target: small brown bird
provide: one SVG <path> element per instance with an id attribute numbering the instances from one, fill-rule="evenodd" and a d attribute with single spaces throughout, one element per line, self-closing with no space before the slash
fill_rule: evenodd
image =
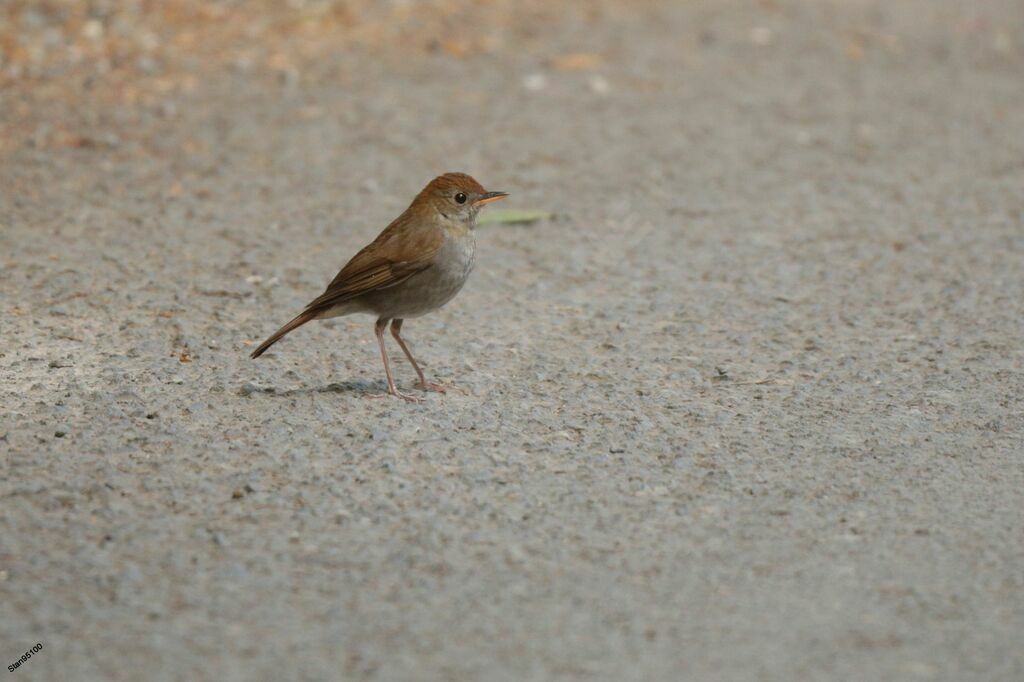
<path id="1" fill-rule="evenodd" d="M 302 312 L 262 343 L 250 356 L 255 359 L 288 333 L 314 319 L 326 319 L 356 313 L 367 313 L 377 316 L 375 330 L 386 374 L 389 394 L 413 402 L 421 399 L 398 391 L 391 373 L 383 335 L 390 321 L 392 333 L 420 378 L 416 388 L 445 392 L 446 386 L 429 383 L 400 335 L 403 320 L 432 312 L 450 301 L 462 288 L 474 265 L 476 216 L 482 205 L 508 197 L 504 192 L 486 191 L 473 177 L 460 173 L 449 173 L 435 178 L 420 192 L 407 209 L 371 243 L 356 254 L 341 270 L 321 295 L 308 304 Z"/>

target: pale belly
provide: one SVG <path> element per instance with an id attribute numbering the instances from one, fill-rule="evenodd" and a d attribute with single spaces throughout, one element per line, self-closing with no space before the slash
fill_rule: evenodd
<path id="1" fill-rule="evenodd" d="M 475 256 L 475 238 L 471 232 L 462 236 L 449 238 L 438 252 L 433 265 L 399 284 L 361 297 L 362 312 L 370 312 L 380 317 L 399 319 L 417 317 L 436 310 L 446 304 L 461 290 L 473 268 Z"/>

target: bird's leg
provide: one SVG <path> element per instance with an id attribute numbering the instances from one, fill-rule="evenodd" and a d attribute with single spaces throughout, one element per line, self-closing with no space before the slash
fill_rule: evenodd
<path id="1" fill-rule="evenodd" d="M 465 394 L 465 391 L 451 384 L 442 384 L 427 382 L 424 374 L 400 334 L 403 321 L 402 319 L 394 319 L 391 324 L 391 332 L 414 368 L 419 378 L 419 383 L 414 387 L 424 390 L 430 390 L 443 393 L 453 389 Z"/>
<path id="2" fill-rule="evenodd" d="M 383 333 L 389 320 L 385 318 L 380 318 L 375 325 L 375 332 L 379 345 L 387 379 L 388 389 L 387 393 L 411 402 L 418 402 L 423 399 L 415 396 L 404 394 L 397 390 L 390 369 L 388 357 L 385 346 Z"/>
<path id="3" fill-rule="evenodd" d="M 425 376 L 418 364 L 405 343 L 400 334 L 400 330 L 403 323 L 403 319 L 396 319 L 391 322 L 391 333 L 409 360 L 417 374 L 421 385 L 426 385 Z"/>

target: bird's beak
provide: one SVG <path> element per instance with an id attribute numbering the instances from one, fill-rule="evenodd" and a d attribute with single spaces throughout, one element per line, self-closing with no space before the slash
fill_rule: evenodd
<path id="1" fill-rule="evenodd" d="M 493 192 L 487 192 L 481 195 L 474 203 L 474 205 L 479 206 L 504 199 L 509 196 L 507 193 L 495 191 Z"/>

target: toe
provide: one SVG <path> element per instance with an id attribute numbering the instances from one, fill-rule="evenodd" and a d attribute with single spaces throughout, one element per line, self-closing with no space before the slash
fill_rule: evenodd
<path id="1" fill-rule="evenodd" d="M 418 403 L 423 401 L 424 399 L 420 397 L 408 394 L 403 393 L 396 390 L 391 394 L 402 399 L 408 402 Z"/>
<path id="2" fill-rule="evenodd" d="M 442 393 L 446 393 L 450 391 L 455 391 L 465 395 L 466 391 L 453 384 L 445 384 L 430 382 L 419 382 L 414 386 L 418 389 L 426 391 L 432 391 Z"/>

